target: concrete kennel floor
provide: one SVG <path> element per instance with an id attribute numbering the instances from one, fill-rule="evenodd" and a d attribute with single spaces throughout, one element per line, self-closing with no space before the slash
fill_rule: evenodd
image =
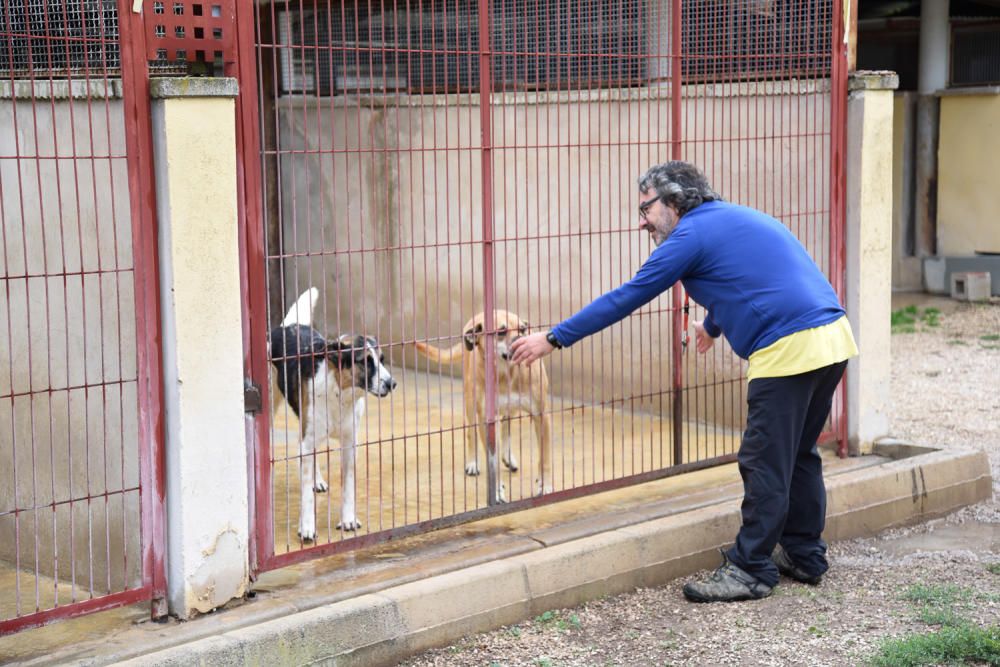
<path id="1" fill-rule="evenodd" d="M 338 440 L 332 439 L 316 459 L 331 486 L 329 493 L 316 494 L 318 545 L 487 507 L 487 485 L 485 473 L 473 478 L 464 474 L 465 454 L 461 379 L 407 370 L 397 374 L 398 389 L 382 400 L 369 395 L 357 456 L 357 509 L 363 528 L 355 534 L 337 531 L 340 503 L 340 453 Z M 548 409 L 552 412 L 554 489 L 558 491 L 615 479 L 672 465 L 672 424 L 671 420 L 619 408 L 590 406 L 555 398 Z M 275 554 L 281 554 L 313 546 L 297 539 L 299 497 L 298 426 L 291 411 L 282 404 L 273 418 L 272 436 Z M 33 562 L 23 562 L 19 573 L 12 564 L 0 562 L 0 618 L 14 618 L 18 605 L 22 614 L 53 608 L 57 586 L 54 578 L 35 574 Z M 521 468 L 513 473 L 502 467 L 502 475 L 510 501 L 530 497 L 537 474 L 537 444 L 530 420 L 525 416 L 512 419 L 510 439 Z M 738 448 L 740 433 L 695 422 L 684 422 L 685 462 L 733 453 Z M 69 581 L 58 582 L 59 604 L 89 598 L 89 583 L 78 579 L 74 592 Z M 120 590 L 120 573 L 115 573 L 116 590 Z M 102 581 L 94 581 L 99 595 Z"/>
<path id="2" fill-rule="evenodd" d="M 398 389 L 384 399 L 368 396 L 366 417 L 360 433 L 356 467 L 357 513 L 362 525 L 358 536 L 424 521 L 459 514 L 488 506 L 484 454 L 479 447 L 481 473 L 477 478 L 465 475 L 462 379 L 409 371 L 397 375 Z M 557 398 L 550 404 L 553 446 L 553 485 L 556 492 L 672 466 L 672 420 L 646 413 L 632 412 L 628 400 L 623 404 L 629 409 L 584 405 Z M 297 420 L 284 403 L 277 409 L 272 428 L 272 483 L 275 554 L 311 547 L 297 538 L 300 491 Z M 317 545 L 355 536 L 335 529 L 340 517 L 340 443 L 332 438 L 315 458 L 330 487 L 330 492 L 316 494 Z M 520 467 L 515 473 L 500 467 L 510 502 L 531 497 L 538 472 L 538 450 L 532 422 L 526 415 L 511 420 L 511 443 Z M 683 424 L 685 463 L 734 453 L 739 447 L 740 432 L 688 421 Z M 664 395 L 664 412 L 670 412 L 670 395 Z"/>

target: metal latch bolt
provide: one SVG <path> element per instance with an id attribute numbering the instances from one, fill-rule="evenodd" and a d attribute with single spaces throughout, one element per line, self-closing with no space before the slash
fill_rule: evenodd
<path id="1" fill-rule="evenodd" d="M 254 382 L 249 378 L 244 378 L 244 408 L 246 413 L 255 414 L 259 413 L 262 409 L 262 397 L 260 385 Z"/>

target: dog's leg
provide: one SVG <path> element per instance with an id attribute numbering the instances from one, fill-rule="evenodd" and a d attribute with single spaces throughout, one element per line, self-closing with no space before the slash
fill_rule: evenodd
<path id="1" fill-rule="evenodd" d="M 512 472 L 516 472 L 520 466 L 514 454 L 511 441 L 511 418 L 507 416 L 502 418 L 501 425 L 501 435 L 498 447 L 502 453 L 502 461 L 507 468 Z"/>
<path id="2" fill-rule="evenodd" d="M 502 479 L 500 467 L 497 457 L 498 452 L 502 452 L 504 445 L 502 436 L 500 442 L 495 442 L 495 448 L 493 452 L 489 451 L 485 422 L 484 405 L 483 412 L 479 413 L 477 423 L 481 425 L 478 431 L 480 435 L 487 460 L 487 473 L 493 472 L 496 476 L 496 490 L 497 496 L 495 500 L 498 503 L 504 503 L 508 502 L 506 486 Z M 501 434 L 503 431 L 503 424 L 501 424 Z"/>
<path id="3" fill-rule="evenodd" d="M 549 494 L 553 492 L 552 460 L 551 424 L 548 414 L 543 411 L 531 417 L 535 425 L 536 434 L 539 444 L 539 464 L 540 476 L 535 480 L 534 487 L 535 495 Z"/>
<path id="4" fill-rule="evenodd" d="M 465 392 L 465 434 L 466 456 L 465 473 L 470 476 L 476 476 L 480 474 L 478 455 L 477 441 L 482 430 L 481 421 L 477 416 L 475 397 L 471 392 Z M 485 433 L 481 433 L 482 439 L 485 445 Z"/>
<path id="5" fill-rule="evenodd" d="M 315 500 L 313 490 L 313 472 L 315 463 L 313 438 L 310 432 L 306 437 L 301 440 L 300 454 L 301 496 L 298 534 L 303 541 L 314 541 L 316 537 L 315 514 Z"/>
<path id="6" fill-rule="evenodd" d="M 355 476 L 357 434 L 365 409 L 365 399 L 361 398 L 355 402 L 349 414 L 342 417 L 341 432 L 341 521 L 336 525 L 338 529 L 345 531 L 356 531 L 361 528 L 361 523 L 356 517 Z"/>
<path id="7" fill-rule="evenodd" d="M 496 501 L 499 503 L 506 503 L 508 500 L 505 483 L 503 482 L 500 467 L 497 460 L 497 451 L 491 452 L 486 448 L 488 464 L 488 472 L 491 470 L 495 471 L 496 477 L 496 488 L 497 494 Z M 483 436 L 484 447 L 486 447 L 485 432 Z M 498 451 L 503 443 L 496 443 Z"/>
<path id="8" fill-rule="evenodd" d="M 314 479 L 313 488 L 316 492 L 323 493 L 328 492 L 328 484 L 325 479 L 320 466 L 316 455 L 314 453 L 313 458 Z"/>
<path id="9" fill-rule="evenodd" d="M 314 454 L 315 448 L 314 436 L 315 432 L 315 423 L 314 398 L 308 390 L 303 389 L 300 393 L 299 403 L 300 409 L 299 421 L 300 431 L 300 506 L 298 535 L 304 541 L 314 541 L 316 536 L 315 515 L 315 499 L 313 493 L 313 475 L 315 460 Z"/>
<path id="10" fill-rule="evenodd" d="M 315 453 L 315 439 L 318 434 L 327 434 L 329 421 L 325 416 L 321 421 L 320 414 L 312 410 L 315 402 L 325 402 L 326 396 L 315 397 L 311 395 L 310 390 L 302 391 L 300 401 L 301 411 L 303 415 L 299 422 L 300 430 L 300 439 L 304 442 L 311 432 L 314 439 L 310 444 L 310 459 L 312 464 L 311 473 L 313 481 L 310 486 L 317 492 L 325 492 L 329 489 L 324 478 Z M 306 456 L 303 452 L 303 464 Z M 325 408 L 322 414 L 325 415 Z"/>

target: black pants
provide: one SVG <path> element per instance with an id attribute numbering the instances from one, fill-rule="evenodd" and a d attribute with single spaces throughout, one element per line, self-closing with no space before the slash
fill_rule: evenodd
<path id="1" fill-rule="evenodd" d="M 818 575 L 827 571 L 826 544 L 820 537 L 825 525 L 826 498 L 821 459 L 816 443 L 829 415 L 833 395 L 847 365 L 846 361 L 805 373 L 786 377 L 753 379 L 748 386 L 748 420 L 738 455 L 739 468 L 743 481 L 742 525 L 734 545 L 727 554 L 732 562 L 767 585 L 774 586 L 778 581 L 778 571 L 770 557 L 775 545 L 780 543 L 795 563 L 809 575 Z"/>

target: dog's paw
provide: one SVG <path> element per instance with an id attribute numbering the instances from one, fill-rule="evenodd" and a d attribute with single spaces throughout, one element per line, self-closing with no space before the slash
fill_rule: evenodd
<path id="1" fill-rule="evenodd" d="M 516 458 L 513 454 L 514 453 L 510 453 L 506 456 L 502 457 L 502 461 L 507 468 L 512 472 L 516 472 L 519 468 L 519 465 Z"/>
<path id="2" fill-rule="evenodd" d="M 362 525 L 360 521 L 353 517 L 351 518 L 344 518 L 336 525 L 337 529 L 347 532 L 354 532 L 360 529 Z"/>
<path id="3" fill-rule="evenodd" d="M 329 487 L 326 481 L 321 477 L 317 477 L 313 488 L 316 492 L 321 493 L 327 492 Z"/>
<path id="4" fill-rule="evenodd" d="M 498 486 L 498 503 L 508 503 L 508 498 L 507 493 L 506 484 L 501 482 Z"/>
<path id="5" fill-rule="evenodd" d="M 540 479 L 536 479 L 534 483 L 535 496 L 549 494 L 553 493 L 554 489 L 551 483 L 547 483 L 543 485 L 542 481 Z"/>
<path id="6" fill-rule="evenodd" d="M 316 538 L 316 530 L 313 520 L 301 521 L 298 531 L 298 535 L 303 542 L 314 542 Z"/>
<path id="7" fill-rule="evenodd" d="M 479 476 L 480 472 L 478 461 L 473 460 L 466 463 L 465 470 L 466 475 L 471 476 Z"/>

